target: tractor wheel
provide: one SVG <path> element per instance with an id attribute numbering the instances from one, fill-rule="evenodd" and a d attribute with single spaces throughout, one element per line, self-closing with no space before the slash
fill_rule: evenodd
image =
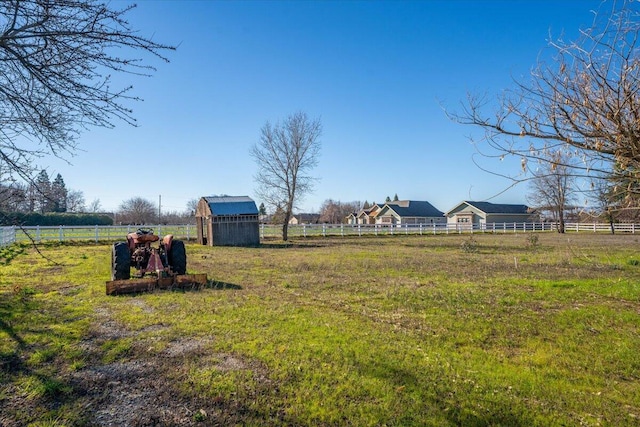
<path id="1" fill-rule="evenodd" d="M 113 244 L 112 255 L 112 280 L 126 280 L 130 278 L 130 274 L 131 256 L 129 250 L 128 244 L 123 242 Z"/>
<path id="2" fill-rule="evenodd" d="M 168 256 L 169 263 L 174 273 L 181 275 L 186 274 L 187 259 L 185 247 L 183 242 L 179 240 L 172 240 L 171 247 Z"/>

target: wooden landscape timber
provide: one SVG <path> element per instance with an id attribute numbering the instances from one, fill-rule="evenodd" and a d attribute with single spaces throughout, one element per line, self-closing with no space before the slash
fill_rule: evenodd
<path id="1" fill-rule="evenodd" d="M 156 278 L 138 278 L 122 280 L 114 280 L 106 282 L 106 295 L 115 295 L 131 293 L 150 292 L 159 289 L 163 290 L 182 289 L 198 289 L 207 284 L 207 274 L 187 274 L 170 277 Z"/>

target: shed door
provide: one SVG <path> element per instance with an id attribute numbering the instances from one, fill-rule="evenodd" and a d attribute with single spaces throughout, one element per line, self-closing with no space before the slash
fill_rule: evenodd
<path id="1" fill-rule="evenodd" d="M 203 245 L 207 245 L 208 241 L 208 231 L 207 222 L 205 217 L 200 217 L 199 219 L 200 223 L 198 224 L 200 228 L 202 231 L 202 243 Z"/>

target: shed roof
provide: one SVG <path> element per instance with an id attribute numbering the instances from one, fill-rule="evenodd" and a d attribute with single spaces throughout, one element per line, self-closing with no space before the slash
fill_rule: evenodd
<path id="1" fill-rule="evenodd" d="M 212 214 L 217 216 L 234 215 L 258 215 L 259 212 L 254 201 L 249 196 L 209 196 L 203 198 L 209 206 Z"/>

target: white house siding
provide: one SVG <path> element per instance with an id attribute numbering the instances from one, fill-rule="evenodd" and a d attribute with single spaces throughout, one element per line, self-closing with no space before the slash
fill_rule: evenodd
<path id="1" fill-rule="evenodd" d="M 467 206 L 465 208 L 455 212 L 449 215 L 446 219 L 448 224 L 458 224 L 465 225 L 480 224 L 486 220 L 484 213 L 477 210 L 477 209 Z"/>
<path id="2" fill-rule="evenodd" d="M 402 224 L 410 225 L 427 224 L 442 224 L 446 222 L 446 218 L 442 217 L 403 217 L 402 220 Z"/>

